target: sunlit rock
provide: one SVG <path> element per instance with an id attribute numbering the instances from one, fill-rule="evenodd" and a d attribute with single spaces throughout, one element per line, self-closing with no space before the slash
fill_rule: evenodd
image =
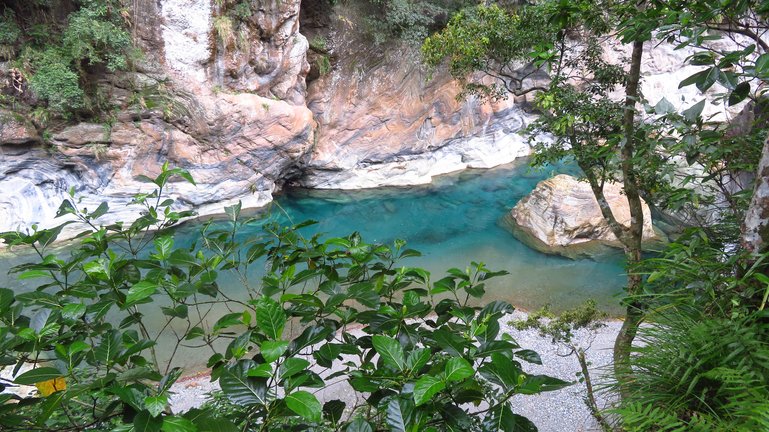
<path id="1" fill-rule="evenodd" d="M 570 257 L 592 256 L 601 252 L 605 246 L 622 247 L 604 218 L 589 184 L 567 175 L 558 175 L 550 179 L 540 182 L 532 192 L 521 200 L 510 212 L 507 219 L 516 237 L 528 245 L 542 252 L 564 255 Z M 621 184 L 609 183 L 604 186 L 605 196 L 617 221 L 626 226 L 630 226 L 630 212 L 626 196 L 623 194 Z M 662 240 L 652 224 L 651 215 L 648 205 L 643 201 L 643 239 L 648 244 Z"/>

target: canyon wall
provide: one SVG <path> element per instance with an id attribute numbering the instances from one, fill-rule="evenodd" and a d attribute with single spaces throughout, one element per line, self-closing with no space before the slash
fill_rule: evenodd
<path id="1" fill-rule="evenodd" d="M 17 113 L 0 110 L 0 231 L 28 228 L 35 223 L 51 227 L 56 210 L 71 187 L 82 199 L 81 206 L 93 209 L 103 200 L 112 204 L 112 219 L 129 220 L 137 216 L 126 205 L 135 193 L 152 191 L 149 185 L 138 180 L 139 175 L 155 176 L 164 162 L 190 171 L 198 186 L 175 181 L 166 192 L 178 200 L 180 207 L 193 207 L 201 214 L 216 213 L 240 199 L 245 207 L 259 207 L 271 201 L 274 192 L 287 183 L 309 187 L 351 189 L 389 185 L 408 185 L 428 182 L 436 175 L 470 167 L 488 168 L 531 153 L 529 142 L 520 132 L 536 117 L 524 110 L 526 100 L 511 98 L 494 103 L 456 99 L 462 89 L 441 69 L 429 77 L 419 62 L 416 48 L 405 46 L 375 46 L 366 34 L 361 14 L 350 3 L 338 2 L 331 10 L 328 2 L 308 0 L 249 0 L 250 15 L 242 17 L 235 32 L 217 2 L 207 0 L 136 0 L 131 11 L 132 35 L 144 54 L 128 73 L 103 74 L 96 84 L 115 109 L 110 121 L 104 123 L 82 122 L 40 131 Z M 683 94 L 672 88 L 693 70 L 680 67 L 687 53 L 662 44 L 647 51 L 643 91 L 653 105 L 664 95 Z M 687 106 L 699 99 L 691 86 L 682 97 L 670 98 L 675 105 Z M 0 86 L 15 86 L 10 65 L 0 65 Z M 607 56 L 625 55 L 623 46 L 607 46 Z"/>

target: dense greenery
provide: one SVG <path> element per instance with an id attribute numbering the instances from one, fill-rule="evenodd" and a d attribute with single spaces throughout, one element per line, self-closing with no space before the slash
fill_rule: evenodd
<path id="1" fill-rule="evenodd" d="M 361 3 L 367 12 L 365 20 L 368 30 L 376 44 L 381 44 L 388 41 L 400 40 L 409 44 L 420 45 L 430 32 L 440 29 L 447 23 L 452 14 L 462 8 L 473 4 L 475 2 L 468 0 L 362 0 Z"/>
<path id="2" fill-rule="evenodd" d="M 458 13 L 445 30 L 429 38 L 422 48 L 426 61 L 433 67 L 447 61 L 450 73 L 465 83 L 466 94 L 493 98 L 534 93 L 533 102 L 541 114 L 531 131 L 553 135 L 555 143 L 538 147 L 535 159 L 538 164 L 570 157 L 580 166 L 600 205 L 605 182 L 621 181 L 630 206 L 631 227 L 618 227 L 611 209 L 601 207 L 605 218 L 624 246 L 629 263 L 627 317 L 615 347 L 615 366 L 622 402 L 617 411 L 628 430 L 765 430 L 766 356 L 760 349 L 753 358 L 746 352 L 766 344 L 767 253 L 760 221 L 766 219 L 766 197 L 759 193 L 751 199 L 752 185 L 738 180 L 758 170 L 759 188 L 766 177 L 766 166 L 757 170 L 766 134 L 761 87 L 769 76 L 769 51 L 764 37 L 769 10 L 762 1 L 622 2 L 544 0 L 519 8 L 484 5 Z M 679 87 L 695 86 L 701 93 L 718 88 L 679 112 L 669 100 L 647 101 L 639 90 L 650 45 L 662 42 L 693 52 L 685 62 L 703 69 L 682 81 Z M 645 262 L 641 257 L 640 198 L 698 228 L 670 245 L 660 258 Z M 751 103 L 733 123 L 717 122 L 703 114 L 708 103 L 732 106 L 750 99 Z M 631 343 L 642 320 L 650 318 L 657 324 L 639 331 L 647 347 L 631 352 Z M 628 59 L 605 54 L 606 45 L 625 45 Z M 491 86 L 471 80 L 478 71 L 498 80 Z M 624 100 L 611 95 L 624 90 Z M 731 348 L 742 354 L 726 355 Z"/>
<path id="3" fill-rule="evenodd" d="M 520 348 L 512 338 L 500 332 L 499 319 L 514 308 L 498 300 L 479 308 L 470 304 L 483 296 L 485 281 L 506 272 L 493 272 L 477 262 L 463 270 L 454 268 L 437 280 L 424 270 L 400 265 L 401 260 L 420 255 L 397 240 L 392 246 L 364 243 L 357 233 L 344 238 L 302 237 L 302 224 L 290 227 L 266 225 L 262 234 L 254 234 L 253 220 L 240 218 L 240 205 L 226 208 L 228 222 L 206 225 L 197 244 L 177 246 L 170 228 L 191 213 L 174 211 L 174 202 L 162 196 L 174 176 L 193 181 L 184 170 L 163 168 L 151 193 L 136 196 L 134 202 L 144 214 L 131 224 L 96 225 L 108 211 L 106 203 L 93 210 L 79 209 L 75 197 L 64 202 L 58 214 L 73 218 L 53 229 L 0 235 L 10 246 L 32 246 L 39 259 L 12 269 L 23 280 L 40 281 L 30 292 L 0 288 L 0 360 L 19 374 L 12 381 L 2 381 L 2 387 L 35 384 L 40 393 L 24 398 L 2 394 L 0 425 L 6 430 L 87 430 L 98 428 L 118 431 L 345 430 L 437 431 L 442 430 L 524 431 L 537 430 L 528 420 L 514 413 L 511 396 L 559 389 L 569 384 L 559 379 L 524 372 L 521 362 L 542 363 L 536 352 Z M 239 407 L 243 417 L 227 419 L 213 408 L 172 415 L 169 410 L 171 387 L 184 372 L 177 364 L 191 351 L 209 351 L 208 366 L 226 398 Z M 333 399 L 322 405 L 313 392 L 345 377 L 361 397 L 354 407 Z M 68 252 L 48 250 L 59 233 L 75 224 L 85 224 L 87 229 Z M 250 280 L 249 266 L 264 266 L 266 272 L 259 282 Z M 238 287 L 219 284 L 223 273 L 232 273 L 240 283 Z M 237 235 L 247 228 L 249 236 Z"/>
<path id="4" fill-rule="evenodd" d="M 127 10 L 120 0 L 82 0 L 71 2 L 60 0 L 42 0 L 33 2 L 21 1 L 4 2 L 0 20 L 1 46 L 0 55 L 11 61 L 15 68 L 22 72 L 34 97 L 44 104 L 51 113 L 66 117 L 81 112 L 92 113 L 105 110 L 104 102 L 89 80 L 89 75 L 104 67 L 107 71 L 126 70 L 132 52 L 132 42 L 128 29 Z M 62 11 L 67 11 L 66 17 L 62 22 L 59 18 Z M 30 95 L 20 94 L 16 96 L 28 99 Z"/>

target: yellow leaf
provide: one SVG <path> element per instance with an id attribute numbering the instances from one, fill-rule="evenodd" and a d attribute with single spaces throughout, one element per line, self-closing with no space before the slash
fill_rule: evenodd
<path id="1" fill-rule="evenodd" d="M 57 377 L 57 378 L 49 380 L 36 383 L 35 385 L 42 396 L 46 397 L 58 391 L 66 390 L 66 380 L 62 377 Z"/>

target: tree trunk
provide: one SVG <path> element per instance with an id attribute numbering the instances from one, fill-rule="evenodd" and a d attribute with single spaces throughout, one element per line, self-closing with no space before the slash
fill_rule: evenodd
<path id="1" fill-rule="evenodd" d="M 767 140 L 763 146 L 762 155 L 758 168 L 754 190 L 750 205 L 746 213 L 742 233 L 742 248 L 753 254 L 758 254 L 767 249 L 767 245 L 769 245 L 769 140 Z"/>
<path id="2" fill-rule="evenodd" d="M 639 97 L 640 70 L 643 53 L 643 41 L 634 41 L 631 62 L 626 91 L 625 110 L 623 118 L 623 131 L 625 140 L 620 153 L 624 192 L 628 200 L 630 215 L 630 225 L 620 240 L 624 247 L 627 260 L 628 274 L 627 294 L 632 297 L 640 293 L 641 283 L 641 276 L 633 273 L 634 267 L 641 261 L 643 226 L 643 212 L 641 199 L 639 194 L 636 175 L 634 167 L 635 145 L 635 107 Z M 630 353 L 643 313 L 643 305 L 635 300 L 631 300 L 626 309 L 626 317 L 621 329 L 615 341 L 613 355 L 615 375 L 620 385 L 621 394 L 627 394 L 623 389 L 631 371 L 629 365 Z"/>

